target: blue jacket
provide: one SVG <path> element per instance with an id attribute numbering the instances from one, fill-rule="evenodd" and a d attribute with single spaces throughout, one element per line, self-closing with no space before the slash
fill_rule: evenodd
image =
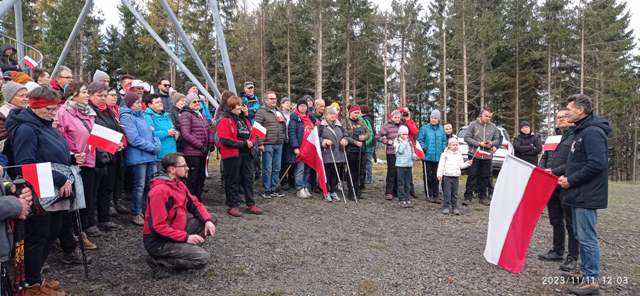
<path id="1" fill-rule="evenodd" d="M 121 125 L 127 137 L 128 144 L 125 150 L 125 162 L 127 166 L 138 165 L 138 164 L 151 163 L 156 161 L 156 156 L 160 151 L 160 140 L 154 136 L 150 126 L 144 118 L 142 110 L 135 112 L 126 107 L 121 107 L 121 114 L 120 119 Z"/>
<path id="2" fill-rule="evenodd" d="M 262 107 L 261 105 L 259 96 L 255 95 L 255 94 L 251 97 L 250 97 L 246 94 L 244 92 L 240 94 L 242 99 L 243 99 L 243 103 L 248 107 L 248 117 L 253 125 L 255 119 L 255 115 L 258 110 Z"/>
<path id="3" fill-rule="evenodd" d="M 612 130 L 607 120 L 592 114 L 577 123 L 574 132 L 574 136 L 567 162 L 565 174 L 568 180 L 569 186 L 565 193 L 564 204 L 577 208 L 596 209 L 602 209 L 607 207 L 608 203 L 608 137 Z"/>
<path id="4" fill-rule="evenodd" d="M 420 129 L 417 141 L 418 141 L 425 152 L 425 160 L 434 162 L 438 162 L 441 155 L 444 151 L 447 146 L 447 138 L 442 125 L 438 125 L 426 124 L 420 128 Z"/>
<path id="5" fill-rule="evenodd" d="M 66 141 L 60 132 L 52 127 L 52 121 L 47 121 L 39 117 L 29 109 L 16 109 L 11 111 L 10 115 L 6 122 L 6 127 L 9 132 L 11 146 L 13 153 L 13 163 L 18 165 L 23 164 L 48 162 L 68 165 L 72 164 L 71 154 Z M 65 176 L 57 171 L 53 171 L 53 175 L 54 183 L 57 188 L 61 187 L 67 180 Z"/>
<path id="6" fill-rule="evenodd" d="M 152 129 L 154 137 L 156 137 L 160 140 L 161 144 L 160 152 L 157 156 L 156 160 L 159 161 L 166 155 L 177 151 L 176 139 L 172 136 L 170 136 L 168 132 L 171 129 L 175 129 L 172 121 L 171 116 L 168 112 L 164 112 L 161 114 L 154 112 L 151 108 L 147 108 L 144 113 L 144 117 L 147 122 Z"/>
<path id="7" fill-rule="evenodd" d="M 288 128 L 288 133 L 289 143 L 293 149 L 299 148 L 301 144 L 305 129 L 304 124 L 298 115 L 295 112 L 291 114 L 289 125 Z"/>
<path id="8" fill-rule="evenodd" d="M 409 140 L 403 141 L 399 139 L 396 139 L 397 143 L 397 148 L 395 149 L 395 153 L 396 157 L 395 164 L 396 167 L 413 167 L 413 157 L 414 153 L 413 148 Z"/>

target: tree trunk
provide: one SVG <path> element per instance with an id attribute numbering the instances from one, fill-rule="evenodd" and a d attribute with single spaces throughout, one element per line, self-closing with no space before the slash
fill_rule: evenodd
<path id="1" fill-rule="evenodd" d="M 291 90 L 291 68 L 290 47 L 290 36 L 291 18 L 290 11 L 291 5 L 291 1 L 289 0 L 287 2 L 287 57 L 287 92 L 289 99 L 293 100 Z"/>
<path id="2" fill-rule="evenodd" d="M 406 40 L 405 35 L 401 36 L 401 48 L 400 69 L 400 106 L 405 108 L 406 104 L 406 87 L 405 66 L 405 52 Z"/>
<path id="3" fill-rule="evenodd" d="M 316 99 L 322 99 L 322 94 L 323 90 L 322 87 L 323 81 L 322 72 L 323 72 L 322 68 L 323 58 L 323 33 L 322 4 L 322 0 L 317 1 L 318 8 L 317 6 L 318 16 L 318 22 L 317 26 L 318 26 L 317 58 L 316 81 Z"/>
<path id="4" fill-rule="evenodd" d="M 469 122 L 468 119 L 468 86 L 467 63 L 467 51 L 466 47 L 465 24 L 465 0 L 462 0 L 462 37 L 463 59 L 463 95 L 464 117 L 464 122 L 466 126 Z"/>
<path id="5" fill-rule="evenodd" d="M 265 48 L 264 44 L 265 40 L 265 23 L 267 4 L 268 4 L 266 0 L 262 2 L 261 14 L 260 33 L 260 76 L 261 84 L 260 82 L 261 95 L 264 99 L 266 89 L 265 80 L 266 76 L 265 61 Z"/>
<path id="6" fill-rule="evenodd" d="M 638 164 L 638 140 L 639 142 L 638 133 L 638 119 L 636 115 L 635 125 L 634 126 L 633 155 L 632 170 L 632 174 L 633 178 L 632 179 L 634 183 L 638 183 L 638 168 L 637 170 Z M 638 109 L 637 106 L 636 109 Z M 637 115 L 637 110 L 636 113 Z"/>
<path id="7" fill-rule="evenodd" d="M 516 35 L 515 33 L 516 38 L 515 55 L 515 80 L 514 103 L 514 135 L 518 135 L 519 125 L 519 88 L 519 43 L 518 39 L 519 37 L 516 28 Z"/>
<path id="8" fill-rule="evenodd" d="M 384 38 L 383 49 L 383 57 L 384 79 L 384 96 L 385 118 L 389 113 L 389 104 L 388 81 L 388 20 L 385 16 Z"/>
<path id="9" fill-rule="evenodd" d="M 581 64 L 580 71 L 580 94 L 584 94 L 584 82 L 586 69 L 585 66 L 585 42 L 584 21 L 584 15 L 582 18 L 581 39 L 581 49 L 580 66 Z"/>
<path id="10" fill-rule="evenodd" d="M 547 106 L 548 104 L 547 117 L 547 125 L 548 135 L 553 135 L 553 112 L 554 114 L 553 105 L 553 100 L 551 82 L 552 71 L 551 54 L 551 47 L 548 43 L 547 60 L 547 89 L 548 99 Z"/>
<path id="11" fill-rule="evenodd" d="M 481 46 L 480 69 L 480 108 L 483 108 L 485 106 L 486 78 L 486 65 L 487 61 L 485 45 L 483 41 Z"/>
<path id="12" fill-rule="evenodd" d="M 343 102 L 343 107 L 342 109 L 344 114 L 348 114 L 346 110 L 349 104 L 350 74 L 350 65 L 351 61 L 350 52 L 351 27 L 350 4 L 350 0 L 346 0 L 347 4 L 346 3 L 347 8 L 345 34 L 345 41 L 346 45 L 345 56 L 345 80 Z"/>
<path id="13" fill-rule="evenodd" d="M 447 54 L 446 35 L 446 31 L 445 22 L 443 16 L 441 35 L 442 33 L 442 45 L 441 43 L 442 51 L 442 66 L 441 73 L 442 93 L 442 97 L 443 121 L 447 123 L 447 77 L 446 79 L 447 71 Z"/>

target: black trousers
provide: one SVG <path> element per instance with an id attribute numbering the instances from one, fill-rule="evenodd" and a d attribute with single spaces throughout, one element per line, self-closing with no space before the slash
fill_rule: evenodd
<path id="1" fill-rule="evenodd" d="M 353 180 L 353 184 L 350 183 L 348 196 L 353 197 L 353 191 L 351 188 L 352 184 L 356 194 L 358 198 L 362 195 L 361 194 L 362 185 L 364 180 L 364 175 L 366 163 L 366 154 L 357 151 L 355 152 L 348 152 L 347 155 L 349 167 L 351 174 L 351 180 Z"/>
<path id="2" fill-rule="evenodd" d="M 109 176 L 114 179 L 113 199 L 112 197 L 113 206 L 119 203 L 122 203 L 121 199 L 125 189 L 125 174 L 126 168 L 124 164 L 124 158 L 119 158 L 116 162 L 114 167 L 115 173 Z"/>
<path id="3" fill-rule="evenodd" d="M 437 170 L 439 162 L 425 161 L 426 171 L 426 179 L 428 191 L 428 195 L 427 198 L 431 198 L 436 199 L 439 193 L 439 189 L 437 177 Z"/>
<path id="4" fill-rule="evenodd" d="M 325 163 L 325 171 L 327 178 L 327 185 L 329 193 L 334 193 L 338 190 L 339 178 L 342 178 L 344 169 L 344 163 L 338 163 L 334 165 L 334 163 Z M 343 190 L 347 190 L 347 188 L 343 187 Z M 335 171 L 337 166 L 338 172 Z M 342 180 L 343 184 L 344 187 L 344 180 Z"/>
<path id="5" fill-rule="evenodd" d="M 459 183 L 459 177 L 443 176 L 442 182 L 442 186 L 444 199 L 443 207 L 456 208 L 457 206 L 457 198 Z"/>
<path id="6" fill-rule="evenodd" d="M 240 156 L 223 159 L 222 162 L 225 172 L 224 185 L 226 200 L 226 205 L 231 208 L 237 207 L 242 203 L 241 196 L 242 195 L 247 206 L 255 205 L 253 186 L 253 179 L 254 175 L 253 168 L 254 159 L 247 154 L 241 154 Z"/>
<path id="7" fill-rule="evenodd" d="M 105 223 L 110 221 L 109 209 L 111 206 L 111 202 L 114 198 L 115 187 L 117 180 L 117 176 L 118 170 L 117 163 L 112 163 L 100 168 L 96 168 L 97 197 L 97 217 L 99 223 Z"/>
<path id="8" fill-rule="evenodd" d="M 473 192 L 477 192 L 480 199 L 482 200 L 488 198 L 487 192 L 489 188 L 491 180 L 491 171 L 492 161 L 489 159 L 474 159 L 473 163 L 469 169 L 469 176 L 467 180 L 466 189 L 464 194 L 466 199 L 471 199 L 473 195 Z"/>
<path id="9" fill-rule="evenodd" d="M 573 228 L 571 208 L 562 204 L 561 190 L 557 188 L 554 192 L 547 205 L 549 220 L 553 230 L 553 250 L 559 254 L 564 254 L 565 248 L 565 234 L 567 234 L 569 256 L 577 260 L 579 253 L 579 245 L 574 233 Z"/>
<path id="10" fill-rule="evenodd" d="M 189 168 L 188 176 L 187 181 L 187 186 L 191 193 L 197 197 L 202 202 L 202 195 L 204 184 L 205 179 L 205 175 L 206 157 L 192 156 L 185 156 L 185 161 Z M 226 171 L 225 173 L 225 179 L 226 177 Z"/>
<path id="11" fill-rule="evenodd" d="M 80 210 L 83 231 L 90 227 L 97 225 L 97 198 L 98 186 L 96 168 L 81 167 L 80 174 L 83 182 L 85 199 L 86 204 L 86 208 Z"/>
<path id="12" fill-rule="evenodd" d="M 25 247 L 24 251 L 25 279 L 27 284 L 31 285 L 41 283 L 43 279 L 41 271 L 47 259 L 52 243 L 61 233 L 61 227 L 63 227 L 63 219 L 68 219 L 70 229 L 68 233 L 72 235 L 73 227 L 72 222 L 74 218 L 73 213 L 61 212 L 49 212 L 42 215 L 34 215 L 29 217 L 25 222 Z M 75 242 L 73 237 L 66 237 L 60 240 L 63 251 L 69 252 L 75 249 Z"/>
<path id="13" fill-rule="evenodd" d="M 205 267 L 211 257 L 208 252 L 200 246 L 191 244 L 184 242 L 176 242 L 152 235 L 148 235 L 143 238 L 144 246 L 154 263 L 167 269 L 174 270 L 199 269 Z M 203 236 L 204 226 L 202 222 L 191 215 L 189 215 L 186 229 L 187 235 L 192 234 L 197 234 Z"/>
<path id="14" fill-rule="evenodd" d="M 389 195 L 390 194 L 394 196 L 394 197 L 397 196 L 397 170 L 395 165 L 395 161 L 396 157 L 395 154 L 387 154 L 387 170 L 386 181 L 385 194 Z"/>

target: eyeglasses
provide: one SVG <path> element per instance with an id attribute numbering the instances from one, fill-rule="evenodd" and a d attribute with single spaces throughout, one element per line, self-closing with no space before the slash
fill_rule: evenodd
<path id="1" fill-rule="evenodd" d="M 45 107 L 45 110 L 50 113 L 57 112 L 58 108 L 58 106 L 53 106 L 55 107 Z"/>
<path id="2" fill-rule="evenodd" d="M 167 87 L 171 87 L 171 84 L 162 84 L 162 86 Z"/>
<path id="3" fill-rule="evenodd" d="M 192 104 L 200 103 L 200 100 L 194 100 L 193 99 Z"/>
<path id="4" fill-rule="evenodd" d="M 61 76 L 58 78 L 71 79 L 74 77 L 72 76 Z"/>
<path id="5" fill-rule="evenodd" d="M 177 168 L 188 168 L 188 165 L 186 164 L 182 165 L 178 165 L 174 166 Z"/>

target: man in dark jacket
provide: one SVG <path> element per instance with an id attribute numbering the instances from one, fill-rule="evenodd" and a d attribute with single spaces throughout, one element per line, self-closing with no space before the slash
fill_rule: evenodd
<path id="1" fill-rule="evenodd" d="M 491 122 L 493 112 L 489 107 L 485 106 L 480 112 L 479 118 L 475 121 L 471 123 L 465 131 L 464 140 L 469 145 L 469 156 L 474 160 L 472 165 L 469 169 L 469 177 L 467 181 L 465 195 L 463 205 L 468 205 L 471 201 L 473 191 L 478 193 L 481 204 L 489 206 L 490 204 L 487 194 L 487 191 L 490 186 L 492 160 L 493 154 L 501 144 L 501 135 L 496 125 Z"/>
<path id="2" fill-rule="evenodd" d="M 579 286 L 568 289 L 571 293 L 579 295 L 590 295 L 599 293 L 600 253 L 596 228 L 597 224 L 597 210 L 606 208 L 608 203 L 608 135 L 612 132 L 608 121 L 593 114 L 592 101 L 590 97 L 581 94 L 570 96 L 568 106 L 569 112 L 569 121 L 576 125 L 574 139 L 571 145 L 571 151 L 568 157 L 565 174 L 559 178 L 558 183 L 562 188 L 567 190 L 563 203 L 571 207 L 576 237 L 580 245 L 580 251 L 582 280 Z"/>
<path id="3" fill-rule="evenodd" d="M 255 93 L 255 85 L 252 81 L 248 81 L 244 83 L 244 87 L 243 92 L 240 93 L 240 96 L 243 100 L 243 104 L 248 107 L 248 117 L 253 124 L 257 112 L 261 107 L 261 102 L 259 97 Z"/>
<path id="4" fill-rule="evenodd" d="M 170 96 L 169 91 L 171 87 L 171 82 L 167 79 L 162 79 L 158 81 L 157 87 L 158 91 L 158 95 L 157 96 L 161 98 L 164 108 L 165 111 L 170 112 L 173 108 L 174 103 Z"/>
<path id="5" fill-rule="evenodd" d="M 263 126 L 267 131 L 265 139 L 258 140 L 259 149 L 262 153 L 262 178 L 264 190 L 262 194 L 262 198 L 284 197 L 284 194 L 277 192 L 278 182 L 278 176 L 280 175 L 283 147 L 286 137 L 286 119 L 282 113 L 276 109 L 277 99 L 276 93 L 268 90 L 265 94 L 264 106 L 256 113 L 255 122 Z"/>
<path id="6" fill-rule="evenodd" d="M 568 249 L 569 253 L 566 258 L 560 269 L 564 271 L 571 271 L 575 269 L 579 252 L 579 246 L 574 234 L 571 211 L 571 207 L 562 204 L 564 191 L 561 187 L 557 187 L 547 205 L 549 219 L 553 232 L 553 249 L 537 257 L 544 261 L 562 261 L 565 248 L 565 228 L 568 235 Z M 563 135 L 555 150 L 545 151 L 540 162 L 540 167 L 544 168 L 555 175 L 560 176 L 565 174 L 566 163 L 574 137 L 573 124 L 568 121 L 568 109 L 562 109 L 557 113 L 556 120 L 556 135 Z"/>
<path id="7" fill-rule="evenodd" d="M 161 160 L 163 174 L 150 181 L 152 185 L 148 195 L 149 203 L 146 209 L 143 234 L 143 244 L 149 255 L 147 262 L 152 269 L 156 278 L 160 278 L 169 276 L 168 270 L 201 269 L 208 263 L 210 256 L 208 252 L 198 245 L 204 243 L 206 236 L 215 236 L 216 228 L 213 218 L 197 197 L 190 193 L 187 187 L 181 180 L 187 176 L 188 166 L 183 156 L 177 153 L 169 153 Z"/>
<path id="8" fill-rule="evenodd" d="M 534 165 L 538 163 L 538 156 L 542 149 L 541 145 L 540 140 L 537 135 L 532 132 L 529 123 L 526 121 L 522 121 L 520 124 L 520 134 L 515 138 L 514 144 L 515 156 L 528 162 Z"/>

